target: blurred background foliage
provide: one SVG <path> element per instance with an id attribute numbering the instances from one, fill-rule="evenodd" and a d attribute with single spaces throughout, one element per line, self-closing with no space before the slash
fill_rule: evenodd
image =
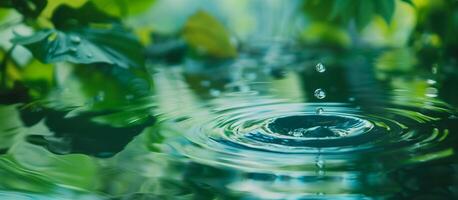
<path id="1" fill-rule="evenodd" d="M 100 77 L 94 77 L 99 73 L 114 85 L 126 85 L 130 92 L 118 96 L 146 94 L 153 91 L 154 81 L 150 74 L 154 72 L 154 63 L 160 62 L 172 65 L 185 62 L 195 70 L 206 70 L 212 74 L 212 69 L 232 63 L 243 53 L 257 45 L 278 46 L 293 46 L 297 49 L 304 49 L 312 54 L 319 49 L 329 49 L 333 51 L 360 52 L 379 52 L 373 62 L 379 79 L 385 79 L 387 73 L 408 73 L 416 70 L 457 73 L 452 69 L 456 64 L 458 17 L 458 1 L 450 0 L 323 0 L 263 1 L 259 0 L 245 1 L 221 0 L 217 1 L 163 0 L 130 1 L 124 0 L 77 0 L 73 1 L 53 0 L 5 0 L 0 3 L 0 94 L 3 103 L 25 102 L 34 99 L 53 96 L 52 90 L 65 85 L 83 69 L 89 68 L 98 72 L 89 74 L 81 82 L 77 90 L 72 93 L 87 96 L 73 99 L 95 98 L 100 87 L 91 92 L 88 88 L 98 84 Z M 114 100 L 117 94 L 103 93 Z M 90 87 L 82 86 L 86 80 Z M 225 75 L 218 75 L 222 81 Z M 201 68 L 196 63 L 204 63 Z M 188 76 L 190 82 L 194 77 Z"/>

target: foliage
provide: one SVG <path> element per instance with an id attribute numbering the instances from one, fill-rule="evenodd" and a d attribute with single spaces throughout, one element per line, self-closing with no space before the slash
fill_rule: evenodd
<path id="1" fill-rule="evenodd" d="M 24 16 L 24 17 L 29 18 L 35 18 L 39 16 L 42 11 L 43 11 L 47 4 L 47 0 L 2 0 L 4 1 L 0 2 L 0 7 L 14 8 Z"/>
<path id="2" fill-rule="evenodd" d="M 228 58 L 236 56 L 237 52 L 236 48 L 228 32 L 223 25 L 222 25 L 212 16 L 207 13 L 202 11 L 198 11 L 198 12 L 191 16 L 188 20 L 184 26 L 183 32 L 183 36 L 189 45 L 198 51 L 220 58 Z"/>
<path id="3" fill-rule="evenodd" d="M 144 60 L 142 54 L 142 46 L 134 35 L 130 33 L 119 24 L 119 20 L 100 11 L 90 2 L 80 8 L 76 9 L 63 5 L 56 9 L 52 17 L 52 21 L 56 29 L 41 30 L 30 36 L 18 36 L 12 40 L 15 44 L 23 45 L 31 51 L 36 58 L 46 63 L 50 63 L 66 61 L 74 63 L 86 64 L 93 63 L 107 63 L 126 68 L 130 66 L 139 67 L 144 66 Z"/>
<path id="4" fill-rule="evenodd" d="M 305 0 L 304 5 L 305 12 L 311 17 L 315 20 L 324 21 L 330 21 L 335 24 L 347 25 L 352 21 L 354 21 L 359 30 L 368 25 L 374 16 L 381 16 L 387 23 L 391 22 L 395 7 L 395 0 L 337 0 L 333 1 L 327 0 Z M 407 3 L 412 4 L 412 1 L 408 0 L 401 0 Z"/>

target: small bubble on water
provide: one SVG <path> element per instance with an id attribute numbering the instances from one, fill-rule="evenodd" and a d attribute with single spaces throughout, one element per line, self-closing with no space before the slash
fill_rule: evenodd
<path id="1" fill-rule="evenodd" d="M 215 97 L 220 96 L 221 92 L 220 90 L 214 89 L 210 89 L 209 93 L 210 93 L 211 96 Z"/>
<path id="2" fill-rule="evenodd" d="M 326 70 L 325 66 L 321 63 L 318 63 L 315 67 L 317 72 L 322 73 L 326 71 Z"/>
<path id="3" fill-rule="evenodd" d="M 319 115 L 321 115 L 324 111 L 324 109 L 322 108 L 317 108 L 316 110 L 316 114 Z"/>
<path id="4" fill-rule="evenodd" d="M 79 44 L 81 42 L 81 38 L 79 36 L 73 35 L 70 37 L 71 42 L 76 43 L 74 44 Z"/>
<path id="5" fill-rule="evenodd" d="M 327 96 L 326 95 L 325 91 L 319 88 L 320 89 L 316 89 L 314 93 L 314 96 L 318 99 L 323 99 Z"/>

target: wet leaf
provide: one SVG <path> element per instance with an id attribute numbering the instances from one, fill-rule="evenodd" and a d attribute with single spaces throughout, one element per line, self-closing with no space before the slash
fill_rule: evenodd
<path id="1" fill-rule="evenodd" d="M 74 63 L 86 64 L 91 63 L 106 63 L 126 68 L 131 66 L 136 67 L 140 67 L 144 65 L 143 47 L 134 34 L 120 25 L 118 19 L 100 11 L 90 2 L 79 8 L 73 8 L 66 5 L 63 5 L 56 9 L 52 17 L 52 21 L 57 29 L 41 30 L 30 36 L 17 36 L 11 41 L 17 44 L 23 45 L 31 51 L 36 58 L 45 63 L 50 63 L 66 61 Z"/>
<path id="2" fill-rule="evenodd" d="M 12 40 L 15 44 L 23 45 L 31 51 L 36 58 L 45 63 L 50 63 L 66 61 L 74 63 L 88 64 L 91 63 L 106 63 L 119 66 L 125 68 L 132 66 L 137 67 L 143 66 L 142 46 L 138 41 L 134 35 L 127 32 L 123 28 L 103 29 L 94 29 L 84 28 L 67 32 L 63 32 L 58 30 L 46 30 L 40 31 L 31 36 L 18 36 Z"/>
<path id="3" fill-rule="evenodd" d="M 231 41 L 229 33 L 226 29 L 217 19 L 205 12 L 199 11 L 190 17 L 186 23 L 183 30 L 183 36 L 187 43 L 196 50 L 201 52 L 205 54 L 221 58 L 228 58 L 236 56 L 237 52 L 235 45 Z"/>

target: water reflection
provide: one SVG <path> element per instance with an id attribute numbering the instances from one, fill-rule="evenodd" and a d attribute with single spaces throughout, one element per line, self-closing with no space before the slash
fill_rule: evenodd
<path id="1" fill-rule="evenodd" d="M 377 70 L 373 65 L 377 53 L 357 52 L 337 52 L 322 50 L 304 52 L 296 51 L 294 47 L 280 45 L 268 50 L 255 46 L 235 60 L 202 61 L 190 60 L 171 64 L 163 60 L 153 64 L 156 72 L 150 76 L 104 69 L 100 73 L 127 74 L 121 78 L 105 81 L 104 85 L 88 86 L 100 82 L 100 74 L 81 70 L 60 81 L 68 87 L 52 90 L 44 97 L 30 103 L 0 107 L 2 117 L 11 116 L 1 122 L 0 161 L 0 197 L 13 198 L 57 199 L 71 195 L 76 199 L 288 199 L 320 198 L 341 199 L 380 198 L 416 198 L 420 194 L 432 198 L 448 198 L 457 196 L 456 132 L 458 128 L 455 108 L 443 101 L 454 103 L 453 96 L 441 92 L 449 90 L 451 78 L 430 82 L 430 72 L 395 75 Z M 318 99 L 313 96 L 317 88 L 326 88 L 326 98 Z M 316 71 L 318 61 L 326 64 L 325 74 Z"/>

